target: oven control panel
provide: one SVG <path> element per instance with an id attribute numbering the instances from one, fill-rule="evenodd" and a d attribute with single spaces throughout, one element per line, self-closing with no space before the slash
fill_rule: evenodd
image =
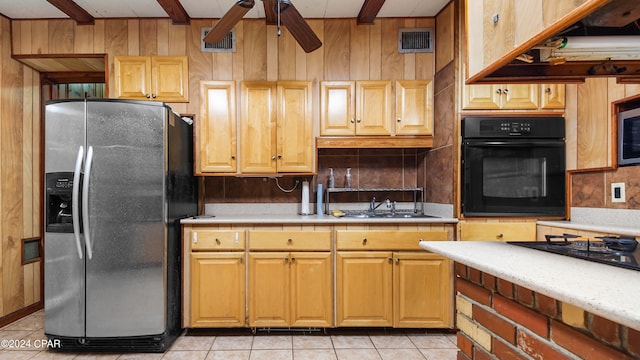
<path id="1" fill-rule="evenodd" d="M 471 116 L 463 118 L 463 125 L 462 134 L 463 138 L 537 138 L 560 139 L 565 137 L 564 121 L 564 117 L 488 117 Z"/>

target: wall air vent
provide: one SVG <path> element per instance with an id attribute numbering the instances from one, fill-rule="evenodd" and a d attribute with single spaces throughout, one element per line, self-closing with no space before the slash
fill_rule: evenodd
<path id="1" fill-rule="evenodd" d="M 232 29 L 222 40 L 217 43 L 208 43 L 204 42 L 204 38 L 212 28 L 208 28 L 204 27 L 206 28 L 201 28 L 201 36 L 200 40 L 202 52 L 236 52 L 236 37 L 235 33 L 236 29 Z"/>
<path id="2" fill-rule="evenodd" d="M 398 53 L 410 53 L 433 52 L 434 46 L 433 28 L 410 28 L 408 29 L 399 29 L 398 38 Z"/>

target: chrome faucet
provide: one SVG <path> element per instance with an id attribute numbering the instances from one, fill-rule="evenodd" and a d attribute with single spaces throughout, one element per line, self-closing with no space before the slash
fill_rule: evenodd
<path id="1" fill-rule="evenodd" d="M 375 200 L 376 202 L 376 198 L 374 197 L 372 197 L 372 199 L 370 203 L 369 211 L 372 213 L 375 213 L 375 210 L 383 204 L 387 204 L 386 205 L 387 208 L 391 208 L 391 201 L 387 198 L 384 202 L 380 202 L 380 203 L 376 205 Z"/>

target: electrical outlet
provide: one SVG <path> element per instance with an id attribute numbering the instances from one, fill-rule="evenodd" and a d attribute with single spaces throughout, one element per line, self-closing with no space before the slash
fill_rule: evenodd
<path id="1" fill-rule="evenodd" d="M 623 203 L 626 201 L 625 192 L 625 183 L 611 183 L 611 201 L 615 203 L 615 202 L 619 202 Z"/>

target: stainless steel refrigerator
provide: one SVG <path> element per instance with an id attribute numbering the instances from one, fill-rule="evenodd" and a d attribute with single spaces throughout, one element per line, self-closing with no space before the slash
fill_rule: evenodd
<path id="1" fill-rule="evenodd" d="M 197 189 L 193 171 L 192 126 L 163 103 L 126 101 L 108 99 L 48 101 L 45 118 L 44 280 L 45 334 L 51 339 L 61 340 L 60 350 L 163 352 L 181 332 L 180 320 L 180 219 L 197 213 Z"/>

